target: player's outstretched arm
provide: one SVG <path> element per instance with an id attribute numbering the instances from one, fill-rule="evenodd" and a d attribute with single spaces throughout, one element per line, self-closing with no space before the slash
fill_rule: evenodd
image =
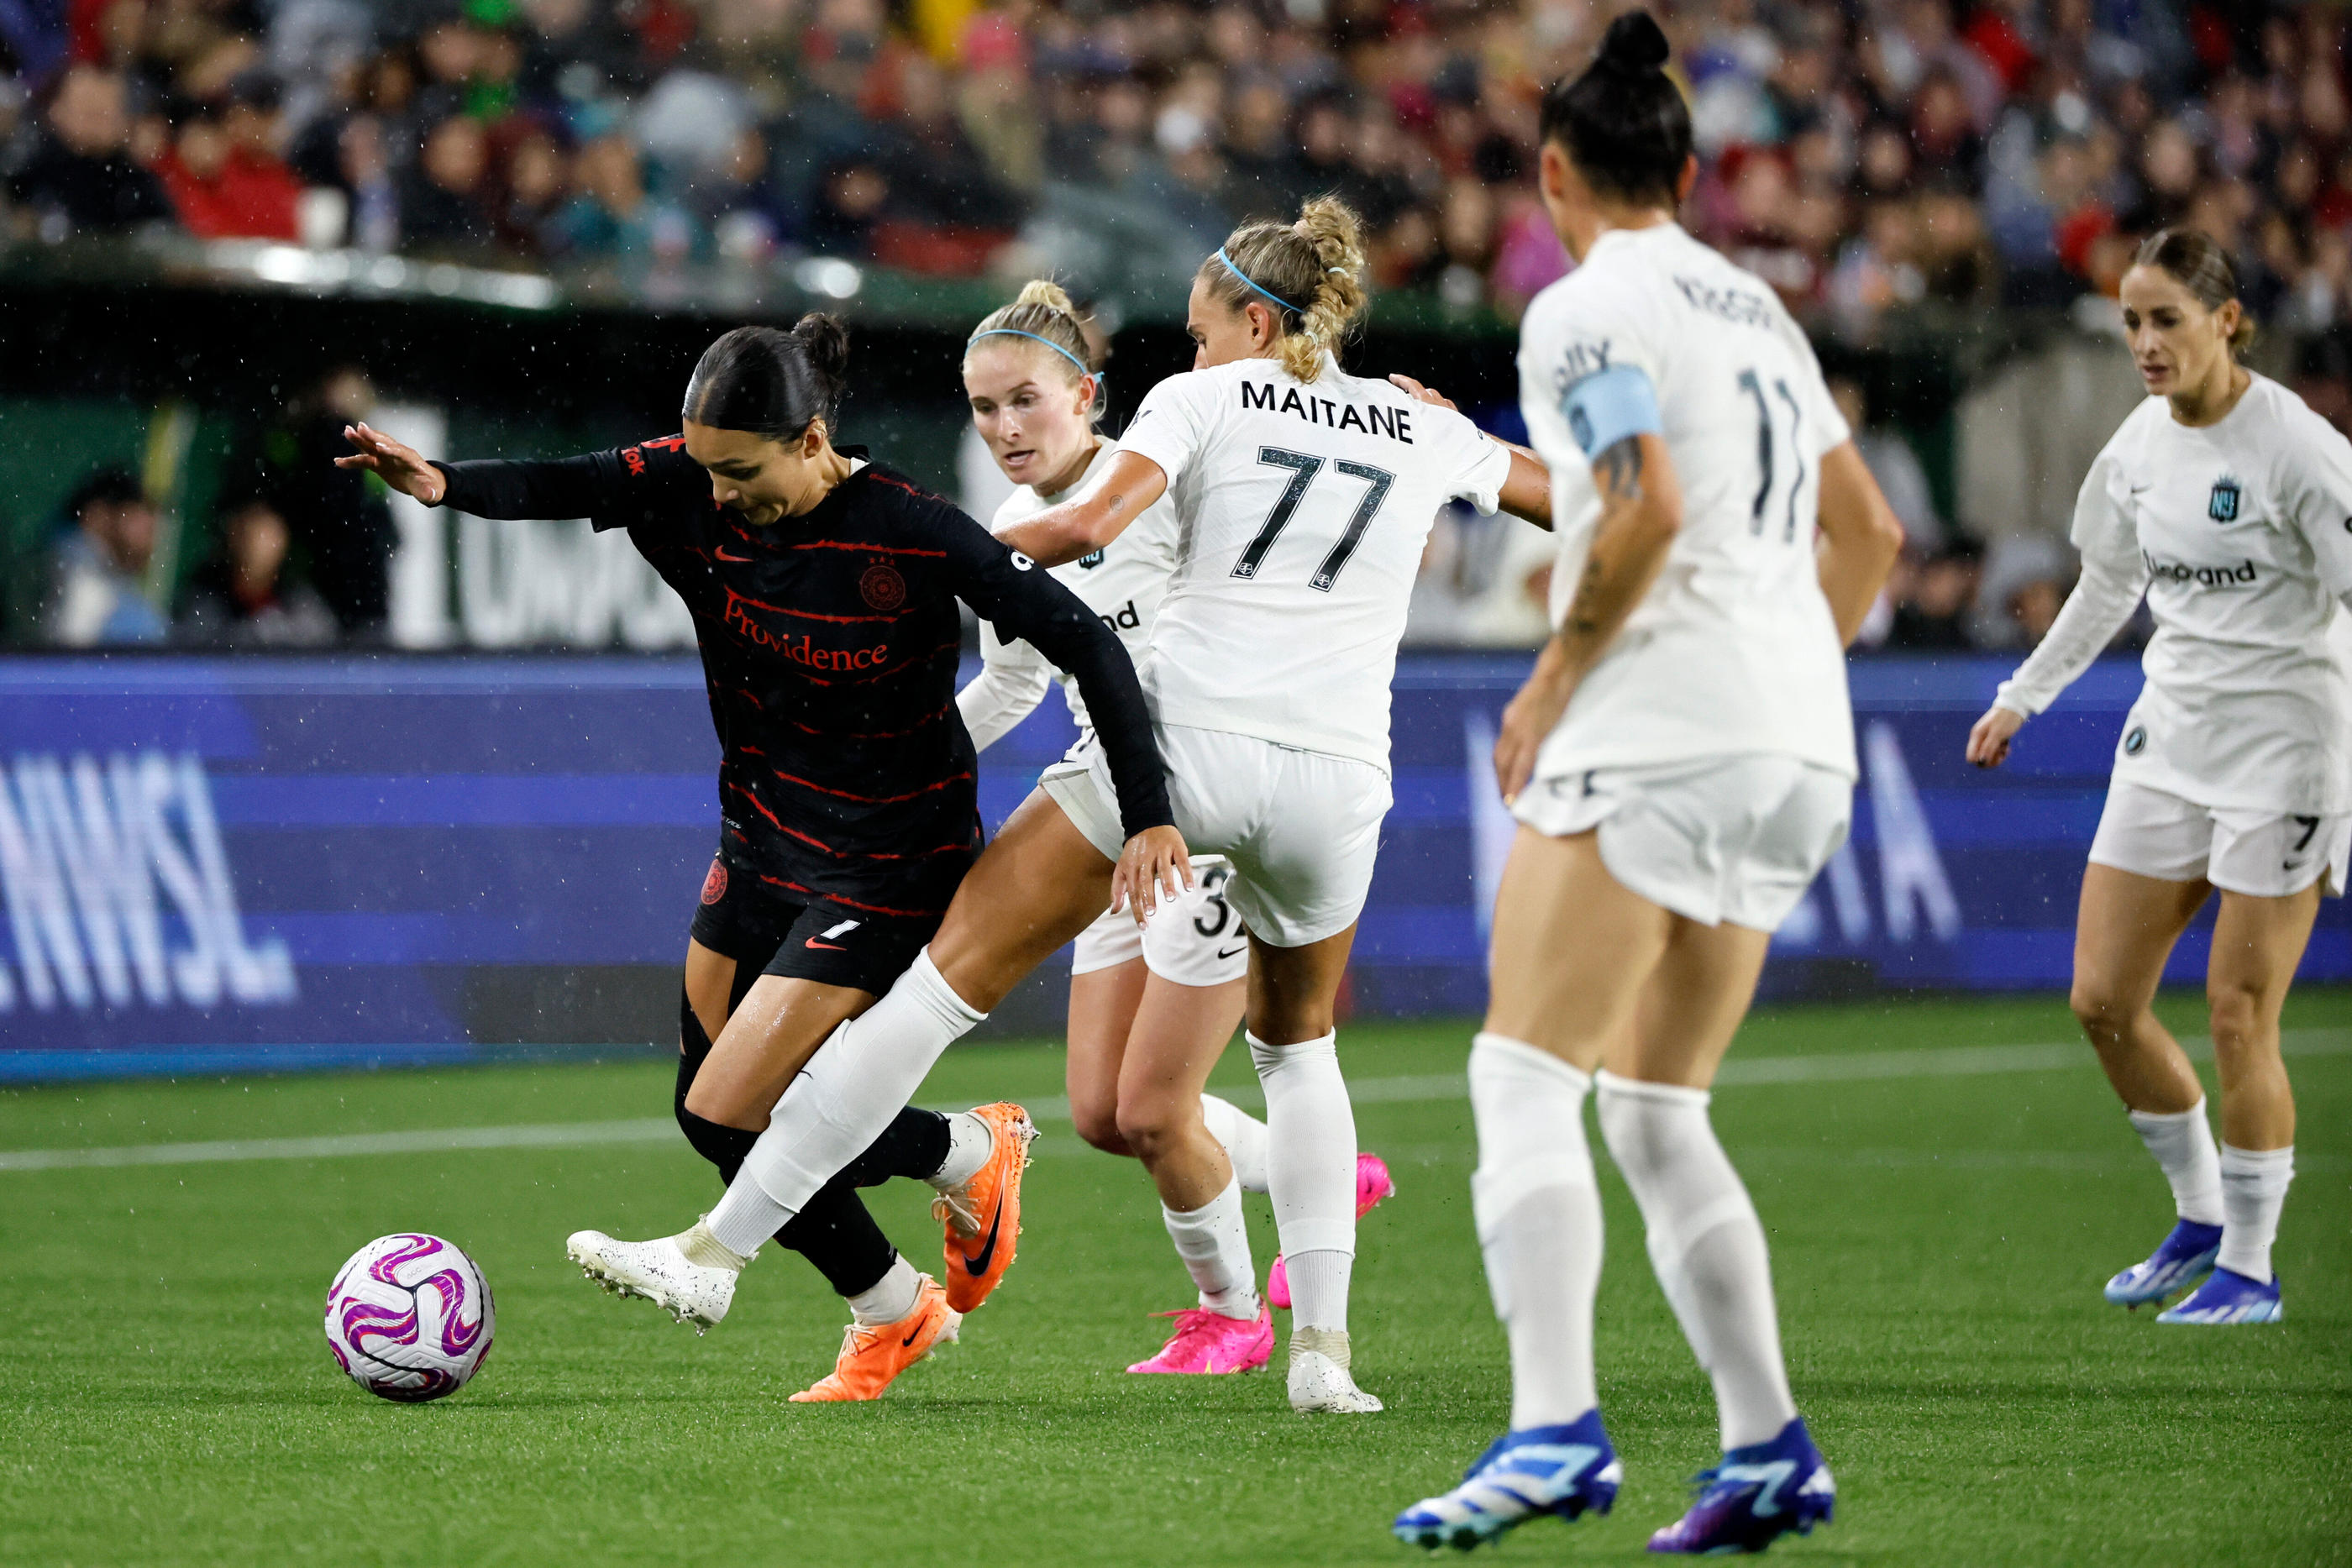
<path id="1" fill-rule="evenodd" d="M 1500 509 L 1550 532 L 1552 528 L 1549 465 L 1531 449 L 1482 431 L 1488 440 L 1510 452 L 1513 459 L 1509 475 L 1497 495 Z M 1459 413 L 1455 404 L 1435 390 L 1401 373 L 1391 373 L 1387 381 L 1418 401 Z"/>
<path id="2" fill-rule="evenodd" d="M 1881 591 L 1905 541 L 1903 528 L 1851 439 L 1822 455 L 1819 512 L 1820 540 L 1818 564 L 1821 585 L 1832 609 L 1842 643 L 1850 646 Z"/>
<path id="3" fill-rule="evenodd" d="M 1994 703 L 1972 727 L 1966 748 L 1966 759 L 1979 768 L 1997 768 L 2006 759 L 2011 739 L 2029 718 L 2043 710 L 2091 664 L 2128 621 L 2147 586 L 2148 573 L 2143 564 L 2128 575 L 2119 575 L 2104 559 L 2085 554 L 2079 577 L 2048 632 L 2011 679 L 2000 685 Z"/>
<path id="4" fill-rule="evenodd" d="M 1165 473 L 1157 463 L 1138 454 L 1116 451 L 1108 461 L 1102 480 L 1089 486 L 1082 496 L 1050 508 L 1006 530 L 1000 536 L 1008 546 L 1044 566 L 1066 564 L 1104 548 L 1161 497 L 1168 486 Z"/>
<path id="5" fill-rule="evenodd" d="M 345 435 L 357 451 L 335 461 L 338 467 L 373 471 L 390 486 L 429 506 L 447 505 L 487 518 L 556 518 L 601 516 L 614 499 L 634 486 L 668 495 L 676 486 L 698 490 L 703 483 L 699 467 L 685 455 L 678 437 L 644 443 L 622 452 L 593 453 L 551 460 L 518 461 L 493 459 L 450 463 L 425 459 L 412 448 L 362 423 L 345 426 Z"/>
<path id="6" fill-rule="evenodd" d="M 1538 748 L 1558 722 L 1584 675 L 1598 663 L 1662 570 L 1682 523 L 1682 491 L 1665 444 L 1660 434 L 1646 432 L 1623 436 L 1599 452 L 1592 465 L 1595 483 L 1602 500 L 1602 511 L 1567 615 L 1538 657 L 1537 668 L 1503 714 L 1495 756 L 1498 784 L 1506 802 L 1513 800 L 1531 775 Z"/>

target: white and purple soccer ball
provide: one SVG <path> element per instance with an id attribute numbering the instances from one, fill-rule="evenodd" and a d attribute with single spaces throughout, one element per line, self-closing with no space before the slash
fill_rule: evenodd
<path id="1" fill-rule="evenodd" d="M 356 1252 L 339 1271 L 328 1293 L 324 1329 L 331 1350 L 342 1368 L 360 1386 L 385 1399 L 411 1403 L 435 1400 L 457 1390 L 474 1375 L 490 1349 L 496 1320 L 491 1292 L 476 1264 L 454 1244 L 431 1235 L 405 1233 L 381 1237 Z"/>

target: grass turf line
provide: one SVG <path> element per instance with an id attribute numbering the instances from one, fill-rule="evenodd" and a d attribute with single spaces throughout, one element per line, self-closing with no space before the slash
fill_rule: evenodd
<path id="1" fill-rule="evenodd" d="M 799 1407 L 782 1399 L 827 1369 L 845 1313 L 799 1260 L 773 1251 L 754 1269 L 727 1323 L 705 1339 L 592 1290 L 561 1259 L 562 1237 L 581 1226 L 653 1235 L 709 1205 L 714 1184 L 683 1144 L 0 1174 L 0 1563 L 717 1561 L 1392 1563 L 1414 1559 L 1384 1535 L 1395 1510 L 1449 1483 L 1504 1420 L 1507 1378 L 1468 1222 L 1468 1106 L 1443 1100 L 1360 1106 L 1362 1137 L 1396 1158 L 1401 1196 L 1365 1222 L 1353 1303 L 1359 1369 L 1390 1412 L 1353 1421 L 1291 1416 L 1276 1377 L 1135 1379 L 1122 1375 L 1188 1293 L 1139 1170 L 1067 1150 L 1033 1166 L 1022 1258 L 998 1297 L 877 1406 Z M 2297 1058 L 2301 1166 L 2278 1256 L 2290 1316 L 2278 1330 L 2176 1331 L 2104 1305 L 2098 1284 L 2153 1245 L 2169 1218 L 2164 1191 L 2086 1054 L 2077 1069 L 1962 1078 L 1749 1085 L 1719 1095 L 1717 1122 L 1769 1225 L 1796 1393 L 1841 1479 L 1840 1521 L 1780 1553 L 1817 1562 L 2352 1563 L 2351 1057 Z M 0 1148 L 85 1146 L 647 1116 L 667 1106 L 667 1071 L 626 1063 L 0 1092 Z M 1517 1560 L 1627 1561 L 1684 1503 L 1681 1479 L 1714 1458 L 1713 1406 L 1649 1274 L 1636 1213 L 1602 1158 L 1611 1249 L 1599 1316 L 1603 1409 L 1629 1470 L 1616 1514 L 1574 1526 L 1531 1524 L 1502 1549 Z M 473 1387 L 429 1407 L 379 1403 L 344 1381 L 319 1337 L 324 1282 L 360 1242 L 395 1228 L 438 1230 L 473 1252 L 499 1291 L 499 1345 Z M 1773 1009 L 1750 1022 L 1742 1057 L 2064 1040 L 2071 1020 L 2051 998 Z M 1041 1047 L 951 1052 L 924 1092 L 929 1102 L 1059 1092 L 1060 1055 Z M 1458 1071 L 1467 1027 L 1361 1026 L 1342 1033 L 1349 1071 L 1362 1077 Z M 937 1266 L 924 1190 L 901 1183 L 874 1196 L 886 1226 L 922 1267 Z M 2289 1028 L 2352 1028 L 2352 993 L 2311 991 L 2289 1004 Z M 1252 1200 L 1261 1270 L 1274 1244 L 1263 1200 Z M 2183 1033 L 2202 1029 L 2193 997 L 2164 1009 Z M 1247 1080 L 1238 1050 L 1218 1076 Z"/>

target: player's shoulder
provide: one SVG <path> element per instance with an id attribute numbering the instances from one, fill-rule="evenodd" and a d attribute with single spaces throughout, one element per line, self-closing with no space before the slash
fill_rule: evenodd
<path id="1" fill-rule="evenodd" d="M 1003 498 L 987 523 L 992 534 L 1000 535 L 1045 508 L 1033 486 L 1023 485 L 1018 486 Z"/>
<path id="2" fill-rule="evenodd" d="M 858 529 L 879 543 L 896 543 L 912 546 L 936 546 L 972 534 L 992 537 L 952 501 L 934 492 L 900 471 L 868 459 L 842 485 L 856 487 L 845 497 Z M 861 450 L 851 449 L 844 455 L 864 457 Z"/>
<path id="3" fill-rule="evenodd" d="M 618 448 L 614 454 L 621 474 L 626 479 L 659 481 L 690 477 L 698 481 L 703 472 L 700 465 L 686 451 L 686 437 L 680 433 L 646 439 Z"/>
<path id="4" fill-rule="evenodd" d="M 2314 445 L 2333 452 L 2346 446 L 2347 438 L 2291 388 L 2258 372 L 2250 372 L 2251 382 L 2246 396 L 2258 417 L 2252 423 L 2276 443 L 2282 439 L 2290 454 Z"/>

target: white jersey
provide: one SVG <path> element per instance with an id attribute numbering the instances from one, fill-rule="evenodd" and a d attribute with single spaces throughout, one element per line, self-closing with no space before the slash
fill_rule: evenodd
<path id="1" fill-rule="evenodd" d="M 1647 374 L 1683 494 L 1683 523 L 1659 577 L 1576 694 L 1538 759 L 1541 777 L 1749 753 L 1788 754 L 1852 778 L 1857 774 L 1843 646 L 1817 575 L 1815 537 L 1822 456 L 1850 439 L 1809 344 L 1769 287 L 1672 225 L 1604 233 L 1578 268 L 1538 295 L 1523 319 L 1519 357 L 1522 404 L 1532 444 L 1549 467 L 1560 561 L 1552 577 L 1552 623 L 1564 618 L 1602 509 L 1591 462 L 1564 405 L 1570 389 L 1588 376 L 1630 365 Z"/>
<path id="2" fill-rule="evenodd" d="M 1510 455 L 1460 413 L 1415 400 L 1384 382 L 1345 375 L 1327 354 L 1317 381 L 1302 384 L 1273 360 L 1254 359 L 1176 375 L 1151 389 L 1119 444 L 1163 469 L 1180 521 L 1175 571 L 1139 673 L 1161 724 L 1242 735 L 1389 768 L 1390 688 L 1411 592 L 1435 513 L 1456 497 L 1492 513 L 1509 472 Z"/>
<path id="3" fill-rule="evenodd" d="M 2352 444 L 2287 389 L 2258 374 L 2228 416 L 2210 426 L 2189 427 L 2172 418 L 2167 399 L 2153 396 L 2128 416 L 2093 465 L 2078 497 L 2072 537 L 2087 567 L 2125 587 L 2105 624 L 2057 627 L 2001 694 L 2003 704 L 2031 714 L 2046 706 L 2105 644 L 2144 589 L 2158 630 L 2142 657 L 2145 684 L 2117 745 L 2115 776 L 2207 807 L 2324 815 L 2352 811 L 2352 703 L 2330 631 L 2352 586 Z"/>
<path id="4" fill-rule="evenodd" d="M 1171 498 L 1163 497 L 1103 549 L 1050 570 L 1050 574 L 1086 603 L 1120 639 L 1132 662 L 1143 661 L 1156 614 L 1176 561 L 1176 512 Z M 959 694 L 959 707 L 977 749 L 985 749 L 1024 718 L 1058 678 L 1083 745 L 1092 727 L 1075 678 L 1056 669 L 1025 641 L 1001 642 L 989 622 L 980 625 L 983 672 Z M 1098 447 L 1076 482 L 1065 492 L 1042 497 L 1032 486 L 1018 486 L 1001 505 L 990 527 L 997 535 L 1080 493 L 1099 477 L 1114 447 L 1107 443 Z"/>

